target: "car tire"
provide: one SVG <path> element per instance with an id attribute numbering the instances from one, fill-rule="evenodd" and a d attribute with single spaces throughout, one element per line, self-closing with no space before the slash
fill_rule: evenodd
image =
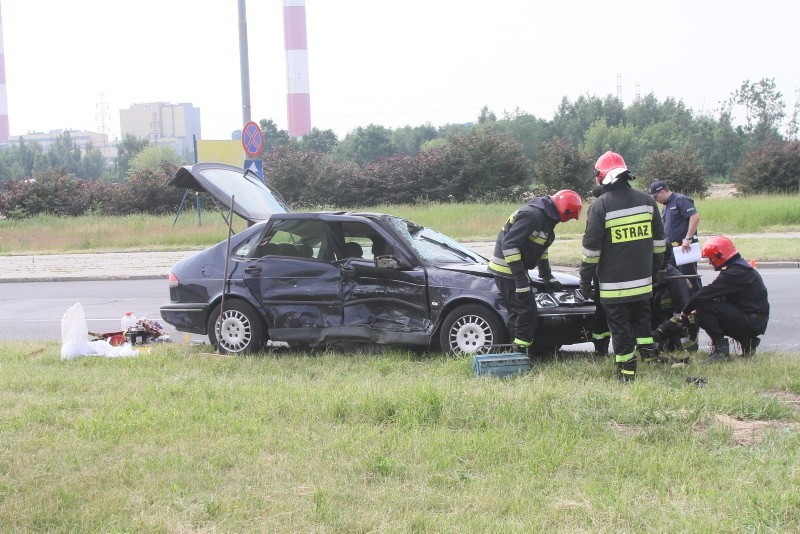
<path id="1" fill-rule="evenodd" d="M 447 354 L 482 354 L 488 352 L 490 346 L 506 343 L 507 336 L 505 327 L 499 316 L 486 306 L 475 304 L 467 304 L 456 308 L 446 315 L 439 332 L 439 344 L 442 351 Z"/>
<path id="2" fill-rule="evenodd" d="M 223 315 L 220 319 L 220 306 L 215 307 L 209 318 L 208 325 L 208 335 L 211 344 L 219 349 L 221 353 L 232 354 L 247 354 L 260 351 L 266 340 L 266 329 L 261 316 L 252 306 L 241 300 L 225 301 L 225 310 Z"/>

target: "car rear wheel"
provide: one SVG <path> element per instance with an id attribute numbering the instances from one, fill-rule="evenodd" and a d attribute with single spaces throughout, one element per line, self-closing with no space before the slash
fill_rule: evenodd
<path id="1" fill-rule="evenodd" d="M 443 322 L 440 330 L 439 339 L 441 350 L 448 354 L 479 354 L 487 352 L 490 346 L 506 343 L 506 330 L 498 315 L 488 308 L 478 304 L 467 304 L 459 307 L 448 313 Z"/>
<path id="2" fill-rule="evenodd" d="M 262 318 L 252 306 L 241 300 L 226 301 L 224 313 L 220 316 L 220 306 L 216 307 L 211 314 L 208 323 L 208 334 L 211 344 L 219 348 L 220 352 L 236 354 L 246 354 L 259 351 L 266 340 L 266 333 Z"/>

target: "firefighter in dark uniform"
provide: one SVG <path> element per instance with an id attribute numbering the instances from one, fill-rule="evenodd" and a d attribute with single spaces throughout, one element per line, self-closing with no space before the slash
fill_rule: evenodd
<path id="1" fill-rule="evenodd" d="M 618 377 L 624 381 L 634 380 L 637 367 L 637 349 L 647 360 L 655 357 L 650 319 L 650 306 L 654 274 L 661 266 L 666 243 L 662 223 L 656 203 L 648 194 L 630 187 L 629 180 L 634 178 L 619 154 L 609 151 L 602 155 L 595 164 L 595 177 L 598 185 L 605 186 L 605 192 L 590 205 L 583 240 L 583 253 L 580 273 L 582 293 L 590 298 L 598 297 L 603 306 L 611 333 Z M 592 288 L 592 280 L 597 275 L 598 288 Z"/>
<path id="2" fill-rule="evenodd" d="M 602 304 L 595 298 L 595 311 L 593 323 L 591 331 L 592 342 L 594 346 L 594 357 L 600 358 L 608 356 L 608 351 L 611 339 L 611 334 Z M 598 185 L 593 189 L 592 194 L 595 199 L 600 197 L 605 191 L 605 186 Z M 599 283 L 595 274 L 592 281 L 592 287 L 597 287 Z"/>
<path id="3" fill-rule="evenodd" d="M 656 347 L 660 352 L 678 352 L 686 350 L 692 352 L 697 351 L 697 338 L 699 331 L 699 327 L 696 322 L 681 318 L 681 314 L 690 298 L 690 284 L 683 274 L 669 262 L 670 250 L 667 246 L 662 269 L 654 282 L 651 312 L 651 324 L 653 328 L 653 336 Z M 688 361 L 688 354 L 684 354 L 670 358 L 662 354 L 657 357 L 660 362 L 679 361 Z"/>
<path id="4" fill-rule="evenodd" d="M 702 257 L 708 258 L 719 275 L 712 283 L 701 288 L 690 300 L 684 309 L 684 315 L 695 314 L 701 328 L 706 331 L 712 342 L 713 350 L 704 363 L 726 362 L 731 360 L 729 341 L 725 336 L 732 337 L 741 347 L 742 355 L 746 357 L 754 354 L 760 342 L 759 336 L 764 334 L 769 318 L 768 292 L 759 273 L 738 252 L 730 239 L 723 236 L 715 236 L 706 241 L 702 249 Z"/>
<path id="5" fill-rule="evenodd" d="M 514 344 L 526 348 L 529 358 L 533 353 L 533 344 L 536 331 L 538 311 L 528 270 L 537 267 L 548 292 L 561 289 L 561 283 L 552 275 L 547 254 L 548 248 L 555 239 L 554 228 L 557 223 L 579 218 L 582 202 L 580 195 L 570 190 L 562 190 L 553 195 L 533 198 L 510 216 L 499 232 L 489 270 L 493 273 L 498 290 L 504 299 L 509 313 L 509 327 L 514 333 Z"/>

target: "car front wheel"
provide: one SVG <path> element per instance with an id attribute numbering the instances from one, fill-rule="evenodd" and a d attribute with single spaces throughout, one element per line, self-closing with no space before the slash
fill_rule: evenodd
<path id="1" fill-rule="evenodd" d="M 238 300 L 226 301 L 224 313 L 220 314 L 220 309 L 218 305 L 211 313 L 208 324 L 208 334 L 211 344 L 219 348 L 220 352 L 236 354 L 246 354 L 259 351 L 266 340 L 266 333 L 262 318 L 254 308 L 245 302 Z"/>
<path id="2" fill-rule="evenodd" d="M 498 316 L 487 307 L 477 304 L 467 304 L 459 307 L 448 313 L 443 322 L 440 330 L 439 339 L 441 350 L 448 354 L 481 354 L 487 352 L 490 346 L 506 343 L 506 333 L 504 325 Z"/>

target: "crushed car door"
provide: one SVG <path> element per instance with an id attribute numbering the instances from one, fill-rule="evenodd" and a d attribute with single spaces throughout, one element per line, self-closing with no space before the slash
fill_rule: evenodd
<path id="1" fill-rule="evenodd" d="M 249 252 L 251 258 L 244 270 L 243 278 L 249 289 L 260 298 L 266 312 L 270 339 L 315 346 L 324 343 L 337 334 L 342 319 L 341 273 L 339 265 L 332 261 L 333 249 L 326 225 L 318 220 L 306 219 L 278 219 L 268 226 L 263 233 L 258 235 Z"/>
<path id="2" fill-rule="evenodd" d="M 340 336 L 344 339 L 359 339 L 386 344 L 424 344 L 432 329 L 427 292 L 427 275 L 423 267 L 376 266 L 375 256 L 396 259 L 398 252 L 396 243 L 391 238 L 377 232 L 375 228 L 363 223 L 347 222 L 333 225 L 332 233 L 337 237 L 344 255 L 340 262 L 342 273 L 343 320 Z"/>

